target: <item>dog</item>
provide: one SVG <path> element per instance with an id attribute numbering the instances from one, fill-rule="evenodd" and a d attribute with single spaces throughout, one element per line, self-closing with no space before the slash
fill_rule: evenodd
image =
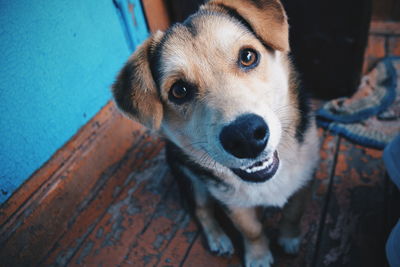
<path id="1" fill-rule="evenodd" d="M 287 253 L 295 254 L 299 251 L 301 236 L 299 225 L 318 158 L 319 142 L 314 118 L 289 57 L 289 45 L 287 16 L 279 0 L 211 0 L 200 7 L 198 11 L 183 22 L 175 24 L 165 32 L 157 31 L 139 47 L 122 69 L 112 87 L 113 96 L 118 107 L 125 115 L 160 133 L 167 139 L 167 159 L 173 171 L 180 177 L 190 182 L 193 192 L 186 192 L 193 197 L 195 216 L 200 224 L 209 248 L 212 252 L 222 255 L 230 255 L 235 252 L 231 241 L 214 217 L 213 203 L 218 202 L 243 237 L 245 266 L 271 266 L 273 259 L 268 240 L 256 212 L 257 207 L 283 207 L 278 242 Z"/>

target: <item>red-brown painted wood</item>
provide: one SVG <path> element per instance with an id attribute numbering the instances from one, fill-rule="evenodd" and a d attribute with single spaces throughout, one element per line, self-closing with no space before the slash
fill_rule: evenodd
<path id="1" fill-rule="evenodd" d="M 184 218 L 180 224 L 180 227 L 173 238 L 170 241 L 164 251 L 161 255 L 160 259 L 156 266 L 180 266 L 187 254 L 192 244 L 199 234 L 199 229 L 189 214 L 187 214 Z"/>
<path id="2" fill-rule="evenodd" d="M 340 147 L 330 196 L 327 208 L 327 215 L 324 222 L 319 251 L 315 266 L 385 266 L 384 251 L 385 234 L 384 229 L 385 205 L 384 201 L 385 171 L 381 157 L 381 151 L 360 147 L 341 138 Z"/>
<path id="3" fill-rule="evenodd" d="M 140 172 L 134 172 L 129 183 L 124 186 L 121 193 L 117 198 L 116 201 L 109 206 L 105 215 L 97 224 L 87 238 L 86 238 L 70 261 L 70 265 L 96 265 L 101 263 L 107 266 L 122 262 L 129 249 L 132 242 L 136 239 L 136 235 L 140 234 L 151 221 L 153 214 L 164 197 L 171 182 L 170 176 L 167 175 L 167 166 L 164 164 L 156 164 L 151 167 L 145 169 Z"/>
<path id="4" fill-rule="evenodd" d="M 162 0 L 143 0 L 142 2 L 145 12 L 147 21 L 151 32 L 154 32 L 158 30 L 166 30 L 170 24 L 170 19 L 167 11 L 166 2 Z"/>
<path id="5" fill-rule="evenodd" d="M 184 227 L 188 222 L 187 214 L 179 202 L 178 195 L 178 191 L 176 187 L 176 183 L 174 183 L 172 187 L 168 192 L 166 196 L 160 203 L 160 204 L 152 215 L 152 219 L 144 231 L 142 231 L 130 245 L 128 254 L 124 257 L 123 266 L 131 266 L 135 264 L 139 266 L 155 266 L 159 261 L 164 251 L 180 229 Z"/>
<path id="6" fill-rule="evenodd" d="M 145 136 L 133 146 L 116 167 L 116 172 L 111 175 L 107 182 L 99 192 L 97 192 L 96 196 L 79 214 L 74 220 L 69 223 L 68 229 L 60 238 L 50 253 L 44 260 L 45 265 L 58 263 L 62 265 L 68 263 L 77 250 L 93 230 L 97 223 L 104 217 L 108 215 L 107 211 L 125 194 L 127 188 L 137 186 L 142 181 L 136 178 L 141 176 L 146 168 L 152 171 L 152 165 L 156 164 L 160 157 L 155 155 L 159 154 L 160 148 L 158 144 L 155 146 L 156 150 L 148 154 L 150 160 L 146 161 L 148 146 L 149 136 Z M 143 160 L 138 160 L 138 155 L 144 156 Z M 105 229 L 100 229 L 98 233 L 102 232 Z"/>

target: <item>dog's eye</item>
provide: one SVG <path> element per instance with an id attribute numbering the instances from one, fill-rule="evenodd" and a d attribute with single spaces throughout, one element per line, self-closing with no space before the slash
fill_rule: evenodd
<path id="1" fill-rule="evenodd" d="M 188 90 L 185 85 L 180 84 L 178 84 L 172 87 L 172 95 L 177 99 L 181 99 L 186 97 Z"/>
<path id="2" fill-rule="evenodd" d="M 246 48 L 239 51 L 239 64 L 241 68 L 247 69 L 254 68 L 258 63 L 258 53 L 254 50 L 250 48 Z"/>
<path id="3" fill-rule="evenodd" d="M 181 104 L 189 100 L 193 97 L 193 91 L 192 86 L 182 81 L 177 81 L 179 82 L 174 83 L 171 88 L 169 92 L 169 99 L 174 102 L 178 104 Z"/>

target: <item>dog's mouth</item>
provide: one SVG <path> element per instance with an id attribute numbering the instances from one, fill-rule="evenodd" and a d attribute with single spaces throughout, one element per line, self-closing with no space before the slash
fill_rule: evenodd
<path id="1" fill-rule="evenodd" d="M 264 182 L 272 178 L 278 169 L 279 165 L 279 159 L 277 151 L 275 151 L 272 156 L 266 158 L 266 159 L 257 162 L 248 167 L 240 168 L 231 168 L 232 171 L 243 180 L 257 183 Z"/>

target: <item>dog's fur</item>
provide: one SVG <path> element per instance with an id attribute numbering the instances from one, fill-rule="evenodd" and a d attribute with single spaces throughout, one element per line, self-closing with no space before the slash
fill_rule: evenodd
<path id="1" fill-rule="evenodd" d="M 213 216 L 212 200 L 217 200 L 225 209 L 235 226 L 243 235 L 245 252 L 244 256 L 245 266 L 270 266 L 273 260 L 266 237 L 263 232 L 255 210 L 257 206 L 285 206 L 281 222 L 279 243 L 287 253 L 295 253 L 299 250 L 300 238 L 299 223 L 304 206 L 307 188 L 318 159 L 318 139 L 314 119 L 311 115 L 305 98 L 301 92 L 295 73 L 288 58 L 289 46 L 287 17 L 279 0 L 212 0 L 204 5 L 183 23 L 174 25 L 166 32 L 156 32 L 136 50 L 120 73 L 113 87 L 113 92 L 117 105 L 129 117 L 164 135 L 170 142 L 167 146 L 167 156 L 172 169 L 192 183 L 196 217 L 200 223 L 211 251 L 221 254 L 233 254 L 233 245 Z M 220 140 L 221 130 L 243 114 L 258 114 L 269 127 L 269 138 L 265 149 L 256 157 L 250 158 L 236 157 L 225 150 Z M 231 169 L 247 166 L 271 156 L 275 150 L 279 156 L 279 168 L 270 180 L 257 182 L 245 181 L 235 174 Z M 171 87 L 178 81 L 183 81 L 193 92 L 193 97 L 183 104 L 171 100 Z M 238 53 L 244 48 L 250 48 L 258 52 L 259 60 L 258 65 L 251 69 L 244 69 L 238 65 Z"/>

